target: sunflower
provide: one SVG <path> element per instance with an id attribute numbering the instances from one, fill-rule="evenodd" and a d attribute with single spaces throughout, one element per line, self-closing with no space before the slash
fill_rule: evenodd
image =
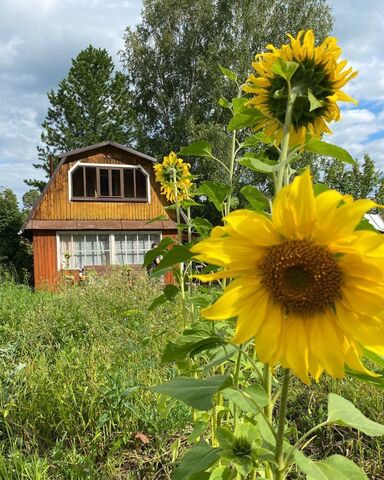
<path id="1" fill-rule="evenodd" d="M 251 74 L 243 87 L 244 91 L 256 95 L 245 105 L 257 107 L 265 115 L 264 119 L 260 121 L 254 126 L 255 130 L 264 129 L 267 136 L 276 138 L 277 142 L 281 141 L 287 105 L 288 91 L 287 81 L 274 72 L 274 65 L 281 60 L 292 62 L 296 62 L 298 66 L 290 81 L 292 89 L 296 96 L 293 108 L 292 123 L 290 129 L 290 145 L 303 144 L 307 133 L 319 138 L 323 133 L 332 133 L 328 127 L 327 122 L 340 120 L 340 111 L 336 101 L 357 102 L 352 98 L 340 90 L 348 81 L 358 74 L 350 69 L 344 70 L 347 60 L 338 62 L 341 50 L 335 37 L 328 37 L 320 46 L 315 46 L 315 38 L 312 30 L 299 32 L 296 38 L 289 35 L 290 43 L 276 49 L 272 44 L 267 46 L 270 52 L 256 55 L 256 60 L 252 65 L 258 75 Z"/>
<path id="2" fill-rule="evenodd" d="M 177 200 L 180 201 L 187 199 L 190 195 L 190 191 L 192 184 L 190 170 L 190 164 L 184 163 L 182 159 L 178 158 L 176 153 L 172 152 L 167 156 L 163 158 L 163 162 L 154 166 L 156 181 L 160 182 L 161 186 L 161 193 L 165 195 L 168 201 L 174 203 L 176 202 L 175 191 L 175 181 L 176 179 L 177 196 Z"/>
<path id="3" fill-rule="evenodd" d="M 213 321 L 237 317 L 234 343 L 241 344 L 253 338 L 259 359 L 272 366 L 278 363 L 294 372 L 303 381 L 308 383 L 311 377 L 317 380 L 324 370 L 336 378 L 344 377 L 346 365 L 355 370 L 367 372 L 360 361 L 363 347 L 382 355 L 384 347 L 384 236 L 372 231 L 357 229 L 363 214 L 377 205 L 371 200 L 355 200 L 330 189 L 315 197 L 309 171 L 307 170 L 279 192 L 273 203 L 273 212 L 271 218 L 249 210 L 237 210 L 225 217 L 225 226 L 214 229 L 210 237 L 192 247 L 197 259 L 223 268 L 219 272 L 197 276 L 205 282 L 227 277 L 233 279 L 216 302 L 201 312 L 204 317 Z"/>

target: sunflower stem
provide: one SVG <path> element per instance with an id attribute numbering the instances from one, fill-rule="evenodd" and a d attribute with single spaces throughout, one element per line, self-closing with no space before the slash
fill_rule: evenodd
<path id="1" fill-rule="evenodd" d="M 279 159 L 280 169 L 277 174 L 276 184 L 275 191 L 275 195 L 280 191 L 283 185 L 284 179 L 286 179 L 286 174 L 289 146 L 290 128 L 292 123 L 292 119 L 293 109 L 296 98 L 296 94 L 292 93 L 290 81 L 287 81 L 288 87 L 288 92 L 287 107 L 285 115 L 285 119 L 283 127 L 283 134 L 281 144 L 281 149 Z"/>
<path id="2" fill-rule="evenodd" d="M 243 346 L 241 345 L 240 344 L 238 351 L 236 366 L 234 376 L 234 384 L 235 388 L 238 388 L 240 371 L 242 354 L 243 350 Z M 236 403 L 233 407 L 234 417 L 234 428 L 236 428 L 238 415 Z"/>
<path id="3" fill-rule="evenodd" d="M 234 168 L 236 155 L 237 153 L 236 146 L 237 134 L 237 130 L 233 130 L 232 134 L 231 143 L 230 168 L 229 166 L 229 186 L 231 187 L 226 204 L 225 205 L 225 215 L 228 215 L 230 213 L 231 207 L 232 192 L 233 184 Z M 241 86 L 238 91 L 237 98 L 240 98 L 242 95 L 242 91 Z"/>
<path id="4" fill-rule="evenodd" d="M 267 395 L 268 402 L 265 408 L 264 407 L 264 412 L 265 416 L 272 425 L 273 402 L 272 404 L 272 375 L 270 366 L 268 364 L 264 364 L 263 373 L 263 383 L 264 389 Z M 268 462 L 265 462 L 265 477 L 268 479 L 272 479 L 272 471 L 270 466 Z"/>
<path id="5" fill-rule="evenodd" d="M 278 419 L 278 425 L 276 443 L 275 459 L 277 465 L 276 480 L 283 480 L 285 476 L 285 467 L 283 447 L 284 443 L 284 438 L 286 418 L 288 395 L 289 389 L 290 373 L 290 369 L 285 369 L 284 372 L 281 395 L 280 400 L 280 407 Z"/>
<path id="6" fill-rule="evenodd" d="M 185 299 L 185 285 L 184 268 L 184 264 L 180 262 L 179 267 L 179 277 L 180 291 L 182 299 L 182 314 L 183 318 L 184 328 L 186 328 L 188 322 L 187 315 L 187 311 Z M 178 242 L 182 245 L 182 233 L 180 209 L 180 205 L 178 197 L 177 179 L 176 175 L 176 171 L 177 170 L 173 169 L 173 180 L 175 200 L 176 211 L 176 215 L 178 238 Z"/>

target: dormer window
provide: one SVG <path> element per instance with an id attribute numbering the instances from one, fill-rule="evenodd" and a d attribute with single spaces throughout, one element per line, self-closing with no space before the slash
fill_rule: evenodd
<path id="1" fill-rule="evenodd" d="M 103 201 L 126 201 L 149 202 L 149 175 L 142 166 L 124 166 L 88 164 L 83 164 L 79 163 L 69 171 L 70 195 L 70 200 Z"/>

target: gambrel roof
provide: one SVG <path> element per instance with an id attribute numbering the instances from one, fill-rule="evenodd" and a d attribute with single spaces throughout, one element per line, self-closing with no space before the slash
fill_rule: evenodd
<path id="1" fill-rule="evenodd" d="M 66 152 L 59 155 L 60 161 L 41 194 L 21 228 L 20 233 L 30 229 L 33 227 L 32 220 L 44 197 L 48 191 L 55 178 L 62 166 L 67 160 L 70 157 L 95 150 L 101 149 L 105 147 L 112 147 L 135 156 L 154 163 L 157 162 L 156 158 L 150 156 L 128 147 L 127 146 L 110 141 L 105 141 L 100 143 L 99 143 Z"/>

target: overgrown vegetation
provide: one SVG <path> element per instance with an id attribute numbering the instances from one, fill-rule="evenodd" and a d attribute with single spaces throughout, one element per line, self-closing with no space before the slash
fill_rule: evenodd
<path id="1" fill-rule="evenodd" d="M 160 291 L 159 285 L 143 277 L 132 280 L 128 272 L 117 270 L 109 276 L 90 278 L 87 284 L 76 286 L 65 286 L 58 293 L 32 292 L 28 287 L 15 283 L 9 275 L 2 274 L 0 289 L 0 353 L 2 385 L 0 407 L 0 478 L 5 480 L 90 479 L 128 479 L 149 480 L 170 478 L 175 439 L 180 437 L 182 446 L 190 430 L 190 411 L 182 404 L 165 404 L 144 388 L 164 382 L 177 373 L 171 364 L 161 365 L 160 359 L 165 343 L 182 330 L 179 303 L 168 303 L 149 313 L 147 307 Z M 290 400 L 291 424 L 303 431 L 326 416 L 326 396 L 329 391 L 338 392 L 352 401 L 369 417 L 383 423 L 383 393 L 368 385 L 349 379 L 335 382 L 328 379 L 310 389 L 296 380 Z M 343 453 L 362 465 L 371 479 L 378 480 L 384 477 L 381 439 L 370 439 L 350 430 L 340 428 L 322 431 L 307 449 L 316 458 L 331 453 Z"/>
<path id="2" fill-rule="evenodd" d="M 144 388 L 159 383 L 172 376 L 172 366 L 160 366 L 159 358 L 165 341 L 178 330 L 177 305 L 159 310 L 152 314 L 146 311 L 147 302 L 158 293 L 159 286 L 142 277 L 132 282 L 126 270 L 109 276 L 92 279 L 89 284 L 76 287 L 68 287 L 57 293 L 39 292 L 34 293 L 27 287 L 4 278 L 0 287 L 0 358 L 1 362 L 0 441 L 0 478 L 8 480 L 25 479 L 144 479 L 167 478 L 170 470 L 170 445 L 176 432 L 180 433 L 190 418 L 188 409 L 180 405 L 168 412 L 157 408 L 156 398 Z"/>

